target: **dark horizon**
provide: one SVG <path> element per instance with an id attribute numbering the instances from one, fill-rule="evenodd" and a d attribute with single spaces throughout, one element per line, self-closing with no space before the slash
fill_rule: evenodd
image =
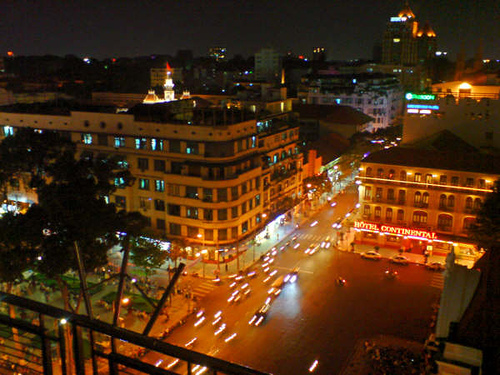
<path id="1" fill-rule="evenodd" d="M 371 59 L 374 44 L 381 41 L 384 29 L 391 16 L 396 16 L 405 1 L 387 0 L 373 6 L 373 1 L 363 0 L 333 3 L 325 0 L 313 2 L 256 0 L 251 3 L 219 0 L 211 2 L 196 0 L 178 2 L 153 0 L 146 2 L 130 0 L 111 0 L 104 2 L 88 0 L 30 2 L 26 0 L 13 1 L 0 4 L 2 18 L 0 43 L 5 50 L 0 50 L 0 56 L 12 50 L 15 55 L 53 55 L 62 56 L 70 54 L 97 58 L 130 57 L 155 55 L 174 55 L 178 50 L 191 49 L 195 56 L 205 56 L 209 47 L 222 46 L 227 48 L 229 57 L 240 54 L 247 58 L 263 47 L 273 47 L 283 54 L 288 51 L 310 56 L 314 46 L 326 47 L 328 60 Z M 500 33 L 500 3 L 496 0 L 468 1 L 444 0 L 410 0 L 411 8 L 422 25 L 429 22 L 438 36 L 438 50 L 448 52 L 449 59 L 454 60 L 462 45 L 468 58 L 472 58 L 481 40 L 483 44 L 483 58 L 500 59 L 497 37 Z"/>

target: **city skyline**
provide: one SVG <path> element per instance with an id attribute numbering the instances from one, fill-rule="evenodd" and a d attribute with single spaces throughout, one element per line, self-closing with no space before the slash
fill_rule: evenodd
<path id="1" fill-rule="evenodd" d="M 15 55 L 62 55 L 71 54 L 100 58 L 157 54 L 175 54 L 178 49 L 191 49 L 196 56 L 207 55 L 209 47 L 227 46 L 229 58 L 238 53 L 248 57 L 264 47 L 273 47 L 282 53 L 292 51 L 297 54 L 311 54 L 314 46 L 326 47 L 328 59 L 343 60 L 362 58 L 371 58 L 374 45 L 382 40 L 383 32 L 391 16 L 395 16 L 403 6 L 404 1 L 394 0 L 381 2 L 375 7 L 367 0 L 333 3 L 322 0 L 315 2 L 266 2 L 262 1 L 240 2 L 217 1 L 208 3 L 197 0 L 178 2 L 151 1 L 146 3 L 130 0 L 100 2 L 75 0 L 71 2 L 46 1 L 35 3 L 24 1 L 3 3 L 0 7 L 3 16 L 0 44 L 4 47 L 1 56 L 12 50 Z M 438 37 L 438 50 L 448 51 L 450 59 L 454 60 L 463 43 L 467 58 L 472 57 L 481 39 L 483 43 L 483 58 L 500 58 L 500 51 L 494 37 L 500 34 L 498 19 L 500 7 L 495 0 L 484 0 L 480 2 L 444 0 L 421 1 L 410 1 L 411 8 L 421 23 L 430 22 Z"/>

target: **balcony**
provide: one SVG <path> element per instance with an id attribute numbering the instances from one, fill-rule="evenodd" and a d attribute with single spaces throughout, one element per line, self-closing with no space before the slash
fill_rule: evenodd
<path id="1" fill-rule="evenodd" d="M 440 204 L 438 208 L 439 208 L 440 211 L 447 212 L 453 212 L 455 211 L 455 207 L 448 206 Z"/>
<path id="2" fill-rule="evenodd" d="M 465 208 L 463 212 L 467 214 L 476 215 L 477 215 L 480 209 L 478 208 Z"/>
<path id="3" fill-rule="evenodd" d="M 420 202 L 414 202 L 414 207 L 419 208 L 428 208 L 428 203 Z"/>
<path id="4" fill-rule="evenodd" d="M 452 226 L 450 225 L 442 225 L 438 224 L 437 229 L 438 231 L 445 232 L 451 232 L 452 230 Z"/>
<path id="5" fill-rule="evenodd" d="M 207 368 L 206 374 L 249 375 L 266 375 L 266 373 L 181 347 L 177 347 L 162 340 L 122 328 L 82 315 L 72 313 L 53 306 L 3 292 L 0 292 L 0 319 L 5 333 L 16 329 L 19 333 L 17 342 L 14 335 L 5 337 L 2 347 L 2 367 L 5 365 L 12 370 L 8 373 L 39 374 L 66 374 L 116 374 L 121 373 L 160 374 L 173 374 L 173 372 L 154 366 L 136 354 L 147 353 L 157 358 L 170 358 L 180 361 L 179 365 L 187 369 L 187 373 L 194 373 L 193 368 L 200 363 Z M 19 356 L 27 353 L 17 353 L 16 345 L 22 344 L 26 348 L 32 350 L 32 354 L 25 359 Z M 68 338 L 61 326 L 63 317 L 73 338 Z M 13 319 L 7 314 L 8 310 L 17 311 L 19 318 Z M 69 362 L 67 354 L 74 359 Z M 61 369 L 61 362 L 66 365 Z M 179 274 L 184 267 L 182 263 Z M 87 355 L 83 355 L 85 347 Z M 116 345 L 111 345 L 112 340 Z"/>

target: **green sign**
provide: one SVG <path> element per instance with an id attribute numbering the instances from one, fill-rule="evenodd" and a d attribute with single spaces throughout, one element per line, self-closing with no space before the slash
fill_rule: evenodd
<path id="1" fill-rule="evenodd" d="M 436 96 L 437 95 L 431 94 L 421 94 L 407 93 L 405 96 L 407 100 L 435 100 Z"/>

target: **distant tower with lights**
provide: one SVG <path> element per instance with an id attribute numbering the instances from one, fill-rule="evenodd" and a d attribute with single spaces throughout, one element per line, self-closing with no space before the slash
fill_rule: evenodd
<path id="1" fill-rule="evenodd" d="M 313 61 L 319 61 L 324 62 L 326 59 L 326 55 L 325 48 L 323 47 L 315 47 L 314 49 L 313 47 L 313 52 L 312 57 L 313 55 Z"/>
<path id="2" fill-rule="evenodd" d="M 167 61 L 166 68 L 166 77 L 164 87 L 164 102 L 168 102 L 176 100 L 175 99 L 174 85 L 172 77 L 172 71 L 168 62 Z"/>
<path id="3" fill-rule="evenodd" d="M 213 47 L 209 49 L 209 57 L 217 61 L 225 61 L 227 57 L 227 51 L 226 47 Z"/>
<path id="4" fill-rule="evenodd" d="M 419 28 L 419 24 L 407 1 L 406 0 L 403 8 L 396 17 L 391 17 L 383 36 L 382 53 L 382 60 L 383 64 L 405 65 L 410 66 L 425 62 L 434 55 L 437 47 L 436 34 L 427 22 L 423 28 Z"/>
<path id="5" fill-rule="evenodd" d="M 154 90 L 150 90 L 146 96 L 143 101 L 144 104 L 152 104 L 168 102 L 176 100 L 175 97 L 174 85 L 172 77 L 172 69 L 167 61 L 165 72 L 165 81 L 163 86 L 164 94 L 163 98 L 159 98 L 156 94 Z"/>

